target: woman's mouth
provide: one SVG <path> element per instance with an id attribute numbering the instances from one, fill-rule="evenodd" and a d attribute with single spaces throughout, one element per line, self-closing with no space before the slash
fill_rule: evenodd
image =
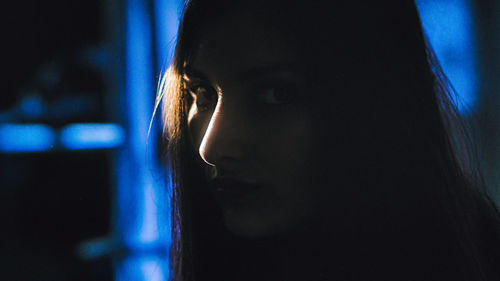
<path id="1" fill-rule="evenodd" d="M 216 199 L 222 206 L 231 207 L 238 207 L 247 206 L 253 202 L 258 198 L 259 192 L 264 187 L 261 185 L 250 183 L 231 178 L 216 178 L 210 181 L 210 185 L 214 193 Z"/>

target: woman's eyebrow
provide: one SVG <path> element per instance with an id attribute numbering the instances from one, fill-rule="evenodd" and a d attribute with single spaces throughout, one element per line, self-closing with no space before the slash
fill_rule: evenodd
<path id="1" fill-rule="evenodd" d="M 275 64 L 265 64 L 249 68 L 236 73 L 233 77 L 239 81 L 243 83 L 250 82 L 269 75 L 287 73 L 296 74 L 300 74 L 304 72 L 304 68 L 295 63 L 277 63 Z M 187 66 L 183 78 L 184 81 L 189 82 L 193 80 L 199 80 L 210 81 L 209 76 L 202 71 L 192 67 Z"/>
<path id="2" fill-rule="evenodd" d="M 188 66 L 187 68 L 186 66 L 185 72 L 182 77 L 183 80 L 187 82 L 191 82 L 193 80 L 208 80 L 208 76 L 206 75 L 201 71 Z"/>

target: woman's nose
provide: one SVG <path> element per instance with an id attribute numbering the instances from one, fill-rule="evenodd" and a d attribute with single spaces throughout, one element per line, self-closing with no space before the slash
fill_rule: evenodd
<path id="1" fill-rule="evenodd" d="M 242 110 L 238 110 L 237 104 L 233 101 L 227 101 L 221 96 L 214 110 L 205 133 L 201 142 L 199 149 L 199 153 L 202 159 L 208 164 L 213 166 L 224 165 L 224 162 L 237 160 L 241 155 L 242 147 L 241 140 L 245 139 L 244 134 L 245 128 L 241 126 L 247 122 L 242 122 L 244 118 L 244 114 Z"/>

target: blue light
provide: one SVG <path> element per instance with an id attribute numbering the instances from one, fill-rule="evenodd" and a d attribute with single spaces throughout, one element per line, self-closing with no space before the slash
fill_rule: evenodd
<path id="1" fill-rule="evenodd" d="M 165 68 L 172 54 L 178 22 L 178 14 L 181 1 L 175 0 L 153 0 L 153 5 L 148 5 L 148 1 L 136 0 L 126 0 L 125 53 L 124 88 L 119 101 L 124 115 L 121 121 L 127 132 L 127 138 L 118 151 L 116 162 L 116 188 L 114 238 L 122 247 L 128 249 L 127 255 L 116 261 L 115 280 L 134 280 L 165 281 L 169 278 L 168 253 L 170 242 L 169 199 L 164 167 L 158 167 L 156 156 L 157 139 L 160 127 L 154 122 L 150 134 L 148 131 L 155 101 L 157 79 L 161 68 Z"/>
<path id="2" fill-rule="evenodd" d="M 152 281 L 161 281 L 166 280 L 165 276 L 166 270 L 162 267 L 165 265 L 165 261 L 161 260 L 157 257 L 151 257 L 153 258 L 143 260 L 140 265 L 141 270 L 143 275 L 145 278 L 145 280 Z"/>
<path id="3" fill-rule="evenodd" d="M 477 75 L 475 61 L 474 50 L 473 29 L 470 11 L 471 11 L 470 0 L 416 0 L 424 29 L 445 73 L 456 90 L 457 96 L 457 100 L 455 104 L 461 113 L 465 114 L 475 107 L 477 99 Z"/>
<path id="4" fill-rule="evenodd" d="M 19 105 L 23 116 L 34 119 L 39 118 L 44 114 L 45 110 L 45 106 L 41 97 L 37 95 L 31 95 L 22 99 Z"/>
<path id="5" fill-rule="evenodd" d="M 163 281 L 168 279 L 168 263 L 167 259 L 160 257 L 156 255 L 145 255 L 133 256 L 133 255 L 126 258 L 118 263 L 116 273 L 115 280 L 120 281 Z"/>
<path id="6" fill-rule="evenodd" d="M 142 247 L 142 230 L 149 221 L 143 221 L 146 205 L 144 188 L 156 184 L 152 178 L 150 159 L 153 159 L 151 155 L 152 151 L 148 150 L 148 122 L 152 112 L 154 92 L 154 77 L 153 70 L 151 22 L 148 11 L 148 5 L 142 0 L 127 0 L 126 44 L 125 91 L 122 97 L 126 116 L 124 123 L 127 129 L 127 140 L 119 151 L 117 166 L 117 218 L 116 231 L 117 239 L 122 241 L 129 248 L 134 249 Z"/>
<path id="7" fill-rule="evenodd" d="M 122 124 L 126 128 L 127 138 L 118 151 L 116 164 L 117 178 L 114 233 L 114 239 L 120 243 L 121 247 L 128 249 L 128 254 L 117 262 L 115 269 L 116 280 L 141 280 L 164 281 L 168 279 L 168 248 L 170 241 L 169 215 L 167 190 L 163 176 L 164 171 L 156 163 L 156 131 L 152 130 L 150 136 L 148 131 L 154 105 L 156 78 L 154 66 L 155 57 L 153 44 L 154 40 L 152 12 L 147 2 L 140 0 L 128 0 L 126 5 L 125 60 L 124 90 L 119 102 L 124 113 Z"/>
<path id="8" fill-rule="evenodd" d="M 38 152 L 50 150 L 54 147 L 56 136 L 55 131 L 48 126 L 39 124 L 4 124 L 0 126 L 0 151 L 9 153 L 32 152 Z"/>
<path id="9" fill-rule="evenodd" d="M 153 243 L 159 239 L 158 222 L 156 217 L 158 213 L 158 207 L 156 201 L 154 197 L 155 193 L 153 186 L 149 185 L 144 187 L 144 207 L 142 221 L 142 226 L 140 232 L 140 241 L 145 244 L 149 243 Z"/>
<path id="10" fill-rule="evenodd" d="M 125 136 L 123 129 L 119 126 L 115 124 L 97 124 L 84 123 L 80 124 L 76 124 L 70 125 L 62 129 L 60 133 L 60 140 L 63 147 L 72 150 L 95 149 L 112 148 L 119 146 L 124 142 Z"/>
<path id="11" fill-rule="evenodd" d="M 179 24 L 179 15 L 181 11 L 181 0 L 154 0 L 155 10 L 155 21 L 157 49 L 158 65 L 159 69 L 156 71 L 160 71 L 167 68 L 174 53 L 177 34 L 177 28 Z"/>

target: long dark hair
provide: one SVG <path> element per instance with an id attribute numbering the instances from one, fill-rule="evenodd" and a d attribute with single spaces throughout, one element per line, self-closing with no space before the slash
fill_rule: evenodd
<path id="1" fill-rule="evenodd" d="M 454 92 L 424 36 L 414 2 L 410 0 L 388 1 L 336 1 L 332 10 L 328 9 L 332 1 L 288 1 L 253 1 L 262 5 L 261 13 L 288 20 L 299 40 L 313 40 L 309 50 L 311 61 L 319 59 L 326 62 L 344 59 L 342 77 L 345 88 L 353 92 L 366 91 L 356 79 L 365 79 L 381 87 L 381 95 L 367 98 L 366 104 L 372 103 L 383 112 L 374 112 L 379 120 L 391 125 L 379 127 L 378 135 L 397 136 L 397 140 L 377 140 L 377 144 L 388 143 L 382 157 L 370 145 L 360 153 L 368 159 L 383 159 L 392 172 L 387 176 L 371 175 L 382 183 L 391 182 L 390 198 L 384 195 L 376 199 L 393 206 L 392 212 L 400 212 L 379 225 L 381 233 L 370 233 L 372 239 L 357 245 L 365 251 L 352 249 L 353 255 L 366 255 L 348 270 L 363 272 L 349 275 L 354 279 L 374 280 L 389 279 L 388 271 L 404 273 L 398 279 L 407 280 L 500 280 L 498 265 L 500 261 L 499 213 L 487 194 L 476 167 L 466 124 L 453 104 Z M 183 75 L 197 47 L 197 41 L 204 24 L 228 13 L 244 1 L 210 0 L 193 0 L 186 3 L 179 31 L 174 59 L 161 81 L 157 105 L 163 100 L 162 106 L 166 144 L 166 156 L 172 178 L 172 221 L 171 276 L 175 281 L 234 280 L 236 275 L 254 266 L 266 272 L 265 251 L 225 230 L 220 213 L 207 189 L 196 152 L 192 147 L 187 129 L 187 113 L 190 101 L 188 95 L 184 95 Z M 381 241 L 401 245 L 411 254 L 400 261 L 402 256 L 376 260 L 374 252 L 382 250 L 400 254 L 404 251 L 377 248 L 374 244 Z M 328 78 L 327 67 L 311 69 L 319 83 Z M 340 35 L 338 26 L 333 34 L 331 26 L 340 23 L 346 24 Z M 345 126 L 363 126 L 362 121 L 354 121 Z M 391 220 L 405 226 L 395 231 Z M 342 51 L 349 50 L 349 60 L 344 58 Z M 408 186 L 404 194 L 396 186 Z M 348 112 L 342 112 L 352 119 L 359 118 Z M 357 101 L 361 110 L 370 107 Z M 335 47 L 330 43 L 332 38 L 338 38 Z M 357 103 L 353 97 L 346 97 L 347 101 Z M 391 197 L 400 203 L 387 203 Z M 408 92 L 400 92 L 403 83 Z M 294 17 L 286 18 L 290 10 Z M 382 266 L 389 261 L 393 266 Z"/>

